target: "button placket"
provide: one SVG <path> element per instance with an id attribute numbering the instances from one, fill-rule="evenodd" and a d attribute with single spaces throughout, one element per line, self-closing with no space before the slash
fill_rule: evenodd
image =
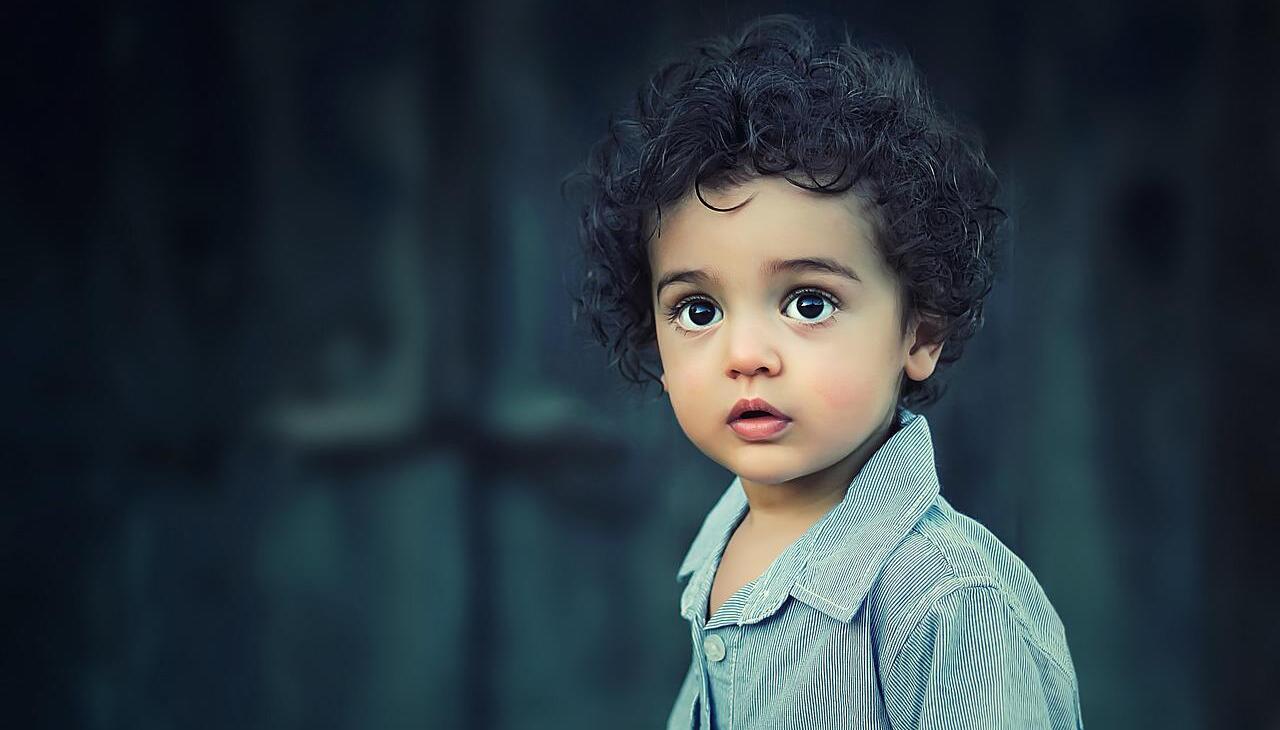
<path id="1" fill-rule="evenodd" d="M 696 621 L 691 621 L 690 625 L 693 645 L 693 655 L 698 671 L 698 680 L 699 690 L 697 694 L 697 699 L 694 704 L 694 715 L 698 718 L 695 722 L 695 727 L 710 727 L 711 718 L 710 717 L 709 688 L 710 679 L 709 674 L 706 670 L 706 663 L 699 649 L 701 631 Z"/>
<path id="2" fill-rule="evenodd" d="M 733 684 L 731 655 L 733 648 L 732 628 L 725 627 L 713 633 L 704 633 L 702 651 L 711 701 L 710 714 L 721 719 L 714 721 L 721 726 L 731 718 L 735 688 Z"/>

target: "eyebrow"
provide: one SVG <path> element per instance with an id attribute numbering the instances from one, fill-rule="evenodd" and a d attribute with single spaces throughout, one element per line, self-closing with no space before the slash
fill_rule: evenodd
<path id="1" fill-rule="evenodd" d="M 782 260 L 774 259 L 764 262 L 761 269 L 763 275 L 774 276 L 782 272 L 800 273 L 811 272 L 833 274 L 857 281 L 862 281 L 854 270 L 833 259 L 820 257 L 807 257 Z M 717 276 L 702 269 L 689 269 L 671 272 L 661 277 L 657 284 L 656 294 L 660 294 L 666 286 L 679 282 L 685 282 L 698 285 L 719 284 L 720 280 Z"/>

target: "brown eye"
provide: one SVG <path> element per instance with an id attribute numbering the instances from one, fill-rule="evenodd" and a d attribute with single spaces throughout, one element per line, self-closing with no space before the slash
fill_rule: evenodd
<path id="1" fill-rule="evenodd" d="M 796 293 L 789 301 L 785 311 L 788 316 L 807 324 L 815 324 L 823 322 L 835 314 L 838 308 L 834 299 L 815 290 L 810 290 Z"/>
<path id="2" fill-rule="evenodd" d="M 694 331 L 704 329 L 718 322 L 723 316 L 718 307 L 713 303 L 704 299 L 690 299 L 677 305 L 673 309 L 671 320 L 682 329 Z"/>
<path id="3" fill-rule="evenodd" d="M 709 326 L 715 319 L 715 315 L 716 309 L 712 306 L 699 302 L 695 302 L 687 308 L 688 317 L 691 322 L 697 326 Z"/>

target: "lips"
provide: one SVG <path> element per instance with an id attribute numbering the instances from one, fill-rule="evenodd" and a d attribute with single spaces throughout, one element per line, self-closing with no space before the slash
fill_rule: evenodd
<path id="1" fill-rule="evenodd" d="M 750 399 L 741 399 L 732 407 L 726 422 L 731 423 L 745 416 L 749 418 L 754 417 L 770 417 L 790 422 L 790 417 L 761 398 L 752 398 Z"/>
<path id="2" fill-rule="evenodd" d="M 740 399 L 729 412 L 728 425 L 740 437 L 749 442 L 765 442 L 773 439 L 789 429 L 791 422 L 790 417 L 761 398 Z"/>

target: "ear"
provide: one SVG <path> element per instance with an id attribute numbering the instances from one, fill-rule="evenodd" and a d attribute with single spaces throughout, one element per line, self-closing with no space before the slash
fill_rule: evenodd
<path id="1" fill-rule="evenodd" d="M 923 381 L 930 377 L 936 368 L 944 343 L 940 342 L 934 342 L 936 329 L 927 322 L 916 321 L 906 339 L 910 346 L 904 366 L 906 375 L 914 381 Z"/>
<path id="2" fill-rule="evenodd" d="M 667 384 L 665 378 L 665 372 L 660 375 L 660 381 L 664 392 L 667 392 Z"/>

